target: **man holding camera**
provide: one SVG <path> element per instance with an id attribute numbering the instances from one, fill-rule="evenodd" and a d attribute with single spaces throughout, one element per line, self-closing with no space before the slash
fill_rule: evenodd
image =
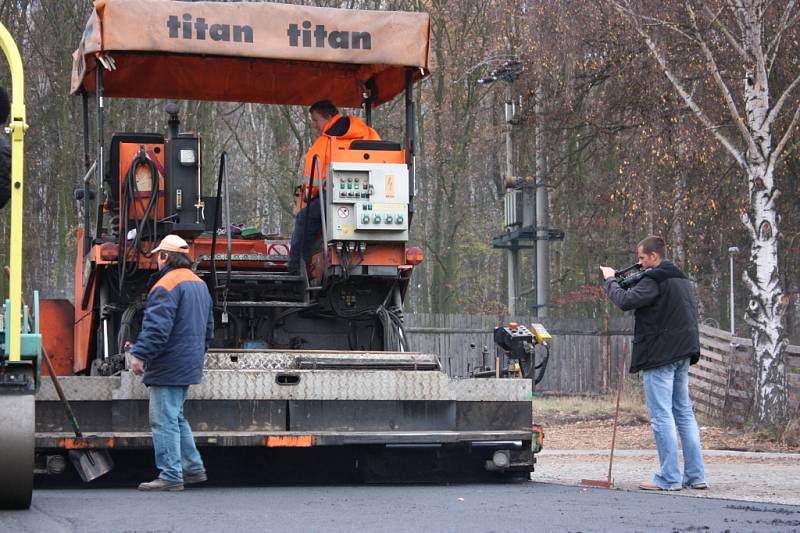
<path id="1" fill-rule="evenodd" d="M 665 242 L 661 237 L 649 236 L 639 243 L 637 253 L 643 273 L 639 282 L 626 289 L 620 287 L 613 268 L 601 267 L 609 299 L 624 311 L 635 310 L 635 325 L 630 373 L 643 372 L 645 396 L 661 467 L 652 480 L 643 482 L 638 487 L 644 490 L 680 490 L 684 488 L 707 489 L 699 430 L 694 414 L 688 387 L 688 368 L 699 360 L 699 333 L 697 313 L 692 284 L 685 274 L 671 262 L 665 259 Z M 676 428 L 680 436 L 684 458 L 683 476 L 679 468 Z"/>

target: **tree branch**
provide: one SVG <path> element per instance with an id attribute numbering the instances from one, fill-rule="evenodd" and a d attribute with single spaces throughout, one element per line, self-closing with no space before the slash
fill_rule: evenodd
<path id="1" fill-rule="evenodd" d="M 786 5 L 781 16 L 776 32 L 769 44 L 766 51 L 770 72 L 777 55 L 784 32 L 794 24 L 798 19 L 797 15 L 790 20 L 791 11 L 793 10 L 796 5 L 796 0 L 790 0 Z"/>
<path id="2" fill-rule="evenodd" d="M 737 108 L 729 89 L 722 78 L 713 55 L 707 44 L 701 35 L 697 25 L 696 14 L 689 1 L 684 3 L 688 12 L 693 29 L 696 35 L 696 39 L 706 59 L 706 63 L 711 74 L 722 95 L 728 109 L 744 141 L 751 149 L 755 149 L 755 143 Z"/>
<path id="3" fill-rule="evenodd" d="M 783 158 L 781 154 L 783 151 L 786 144 L 790 138 L 800 119 L 800 104 L 796 108 L 793 116 L 777 147 L 770 154 L 769 164 L 773 169 Z"/>
<path id="4" fill-rule="evenodd" d="M 661 68 L 663 72 L 689 108 L 705 127 L 711 131 L 714 135 L 742 167 L 746 166 L 742 151 L 736 148 L 730 140 L 720 133 L 719 129 L 698 105 L 673 73 L 662 54 L 651 38 L 649 34 L 642 29 L 638 22 L 638 15 L 615 0 L 609 0 L 612 5 L 624 16 L 629 19 L 635 31 L 642 37 Z"/>
<path id="5" fill-rule="evenodd" d="M 677 24 L 661 19 L 644 15 L 637 15 L 642 20 L 648 21 L 652 23 L 651 25 L 659 26 L 663 26 L 669 29 L 691 41 L 694 41 L 694 37 L 682 30 Z"/>
<path id="6" fill-rule="evenodd" d="M 745 33 L 745 22 L 742 17 L 742 12 L 745 11 L 745 7 L 741 1 L 742 0 L 727 0 L 728 7 L 732 9 L 734 15 L 734 19 L 739 27 L 740 33 Z"/>
<path id="7" fill-rule="evenodd" d="M 718 28 L 726 38 L 731 47 L 739 54 L 743 61 L 750 62 L 751 60 L 747 53 L 728 28 L 720 19 L 719 16 L 723 10 L 722 9 L 715 15 L 706 4 L 704 5 L 704 10 L 711 18 L 710 23 L 717 26 Z"/>
<path id="8" fill-rule="evenodd" d="M 771 127 L 784 105 L 790 94 L 800 82 L 800 73 L 783 92 L 775 104 L 770 111 L 765 120 L 767 127 Z"/>

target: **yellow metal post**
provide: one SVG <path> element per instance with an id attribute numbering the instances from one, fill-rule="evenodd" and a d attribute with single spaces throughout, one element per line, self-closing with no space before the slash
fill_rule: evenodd
<path id="1" fill-rule="evenodd" d="M 6 333 L 7 337 L 8 359 L 13 362 L 20 361 L 20 339 L 21 327 L 23 228 L 23 140 L 25 131 L 28 127 L 25 121 L 24 90 L 24 75 L 22 61 L 19 51 L 11 35 L 4 25 L 0 22 L 0 44 L 10 67 L 12 84 L 10 121 L 12 165 L 11 180 L 11 224 L 10 247 L 10 273 L 9 290 L 10 308 L 6 311 L 9 315 L 9 329 Z"/>

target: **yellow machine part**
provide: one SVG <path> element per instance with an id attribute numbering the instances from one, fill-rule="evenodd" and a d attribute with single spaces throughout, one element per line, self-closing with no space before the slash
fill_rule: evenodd
<path id="1" fill-rule="evenodd" d="M 10 270 L 9 293 L 10 305 L 8 310 L 9 316 L 9 329 L 6 333 L 8 341 L 7 352 L 9 361 L 16 362 L 20 361 L 20 342 L 22 303 L 23 203 L 24 182 L 23 177 L 23 144 L 24 134 L 27 128 L 24 101 L 24 75 L 21 56 L 13 39 L 4 25 L 0 22 L 0 44 L 10 67 L 12 81 L 10 122 L 12 167 L 11 178 L 11 221 L 9 262 Z"/>
<path id="2" fill-rule="evenodd" d="M 9 294 L 9 306 L 7 310 L 8 327 L 6 331 L 6 355 L 9 362 L 19 362 L 21 358 L 22 292 L 23 214 L 23 139 L 26 128 L 24 99 L 23 68 L 20 53 L 13 39 L 5 26 L 0 22 L 0 44 L 10 67 L 12 84 L 10 122 L 8 126 L 11 134 L 11 210 Z M 35 399 L 32 393 L 13 393 L 0 395 L 0 469 L 0 509 L 26 509 L 30 507 L 33 487 Z M 23 370 L 29 374 L 36 373 L 33 367 Z"/>
<path id="3" fill-rule="evenodd" d="M 552 339 L 552 337 L 543 325 L 539 323 L 533 323 L 530 329 L 533 334 L 537 344 L 549 344 Z"/>

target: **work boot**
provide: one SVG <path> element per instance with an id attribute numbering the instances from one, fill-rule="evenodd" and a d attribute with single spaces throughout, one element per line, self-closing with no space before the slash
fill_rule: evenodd
<path id="1" fill-rule="evenodd" d="M 654 491 L 679 491 L 682 489 L 682 485 L 678 485 L 672 486 L 667 488 L 661 487 L 653 482 L 648 481 L 644 481 L 639 484 L 639 489 L 643 490 Z"/>
<path id="2" fill-rule="evenodd" d="M 143 491 L 180 491 L 184 490 L 184 483 L 180 481 L 172 481 L 158 478 L 150 482 L 143 482 L 138 486 L 138 490 Z"/>
<path id="3" fill-rule="evenodd" d="M 705 482 L 695 482 L 697 483 L 693 483 L 685 485 L 684 484 L 684 488 L 689 488 L 697 490 L 704 490 L 708 489 L 708 484 Z"/>
<path id="4" fill-rule="evenodd" d="M 184 485 L 187 485 L 199 483 L 207 481 L 207 474 L 205 470 L 195 473 L 183 472 L 183 481 Z"/>

